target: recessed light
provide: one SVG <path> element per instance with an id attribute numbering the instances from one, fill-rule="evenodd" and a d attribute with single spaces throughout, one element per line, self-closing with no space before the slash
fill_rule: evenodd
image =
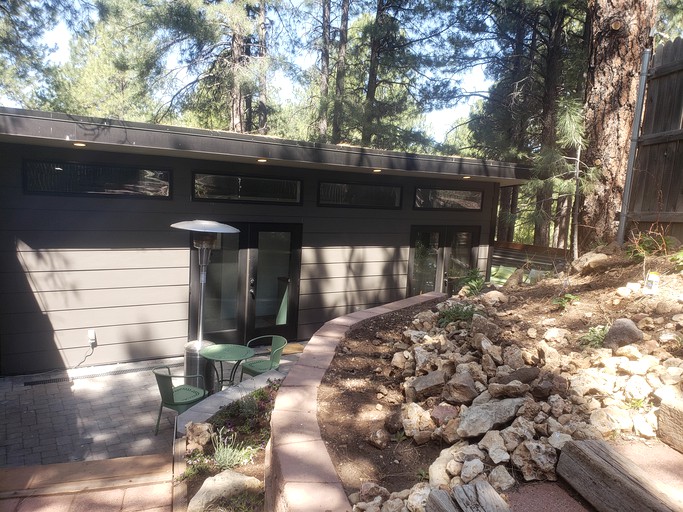
<path id="1" fill-rule="evenodd" d="M 382 169 L 373 169 L 373 171 L 371 172 L 376 173 L 381 173 L 382 171 Z"/>
<path id="2" fill-rule="evenodd" d="M 471 176 L 463 176 L 462 180 L 463 179 L 471 179 Z"/>
<path id="3" fill-rule="evenodd" d="M 258 161 L 256 162 L 261 163 L 266 163 L 268 160 L 265 158 L 260 158 L 256 160 Z"/>
<path id="4" fill-rule="evenodd" d="M 72 144 L 76 147 L 85 147 L 86 145 L 85 143 L 81 142 L 75 142 Z"/>

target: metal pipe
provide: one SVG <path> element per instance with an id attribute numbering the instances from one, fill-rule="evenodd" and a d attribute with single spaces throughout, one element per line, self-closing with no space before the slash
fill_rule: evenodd
<path id="1" fill-rule="evenodd" d="M 626 176 L 622 198 L 621 210 L 619 216 L 619 223 L 616 240 L 619 245 L 623 245 L 625 236 L 628 210 L 630 205 L 631 192 L 635 159 L 641 123 L 647 77 L 647 73 L 652 53 L 652 50 L 648 48 L 643 51 L 640 76 L 631 135 L 631 139 L 627 165 Z"/>

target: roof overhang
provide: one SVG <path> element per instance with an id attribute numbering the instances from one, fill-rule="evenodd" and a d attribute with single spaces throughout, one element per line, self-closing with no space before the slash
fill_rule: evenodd
<path id="1" fill-rule="evenodd" d="M 487 160 L 396 152 L 344 145 L 333 145 L 280 139 L 264 136 L 113 120 L 46 112 L 0 107 L 0 142 L 73 149 L 76 143 L 83 144 L 89 150 L 258 164 L 258 160 L 266 160 L 262 165 L 367 173 L 379 168 L 383 174 L 493 182 L 506 186 L 521 184 L 530 179 L 530 168 L 517 164 Z"/>

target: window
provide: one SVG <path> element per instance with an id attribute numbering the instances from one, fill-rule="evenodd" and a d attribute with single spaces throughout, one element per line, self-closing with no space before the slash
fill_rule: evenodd
<path id="1" fill-rule="evenodd" d="M 278 179 L 202 173 L 194 173 L 194 200 L 201 200 L 247 202 L 268 202 L 277 203 L 300 204 L 301 200 L 301 182 L 297 180 Z"/>
<path id="2" fill-rule="evenodd" d="M 340 206 L 370 208 L 401 209 L 401 186 L 389 186 L 343 183 L 321 182 L 319 188 L 319 205 L 324 206 Z"/>
<path id="3" fill-rule="evenodd" d="M 438 189 L 422 188 L 416 188 L 414 207 L 420 209 L 441 209 L 464 210 L 481 210 L 483 195 L 482 191 L 471 190 Z"/>
<path id="4" fill-rule="evenodd" d="M 23 167 L 23 174 L 24 192 L 32 194 L 98 195 L 112 196 L 170 198 L 171 171 L 139 167 L 112 166 L 95 164 L 69 163 L 53 161 L 25 161 Z"/>

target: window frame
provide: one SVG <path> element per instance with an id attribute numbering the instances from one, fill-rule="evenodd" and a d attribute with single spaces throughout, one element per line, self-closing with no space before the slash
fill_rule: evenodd
<path id="1" fill-rule="evenodd" d="M 478 212 L 483 211 L 484 199 L 484 190 L 476 188 L 465 188 L 423 187 L 417 186 L 414 188 L 413 201 L 413 210 L 434 211 L 455 211 Z M 418 190 L 424 190 L 447 191 L 457 192 L 478 193 L 479 195 L 479 208 L 455 207 L 446 207 L 420 206 L 417 204 Z"/>
<path id="2" fill-rule="evenodd" d="M 225 173 L 196 170 L 192 172 L 192 178 L 191 187 L 192 201 L 201 202 L 221 202 L 239 204 L 265 204 L 295 206 L 299 206 L 303 205 L 304 185 L 303 180 L 294 178 L 285 178 L 266 176 L 259 176 L 240 174 Z M 298 187 L 298 199 L 295 201 L 271 199 L 257 199 L 251 198 L 247 199 L 233 198 L 209 197 L 197 197 L 196 181 L 198 175 L 216 176 L 226 178 L 247 179 L 273 181 L 290 182 L 296 183 Z"/>
<path id="3" fill-rule="evenodd" d="M 352 181 L 341 181 L 321 180 L 318 182 L 317 199 L 317 206 L 325 208 L 344 208 L 386 210 L 401 210 L 403 206 L 403 187 L 400 185 L 371 183 Z M 398 205 L 394 206 L 389 206 L 379 205 L 381 206 L 335 203 L 326 203 L 321 200 L 321 188 L 324 184 L 357 186 L 375 188 L 388 188 L 397 190 L 398 194 Z"/>

